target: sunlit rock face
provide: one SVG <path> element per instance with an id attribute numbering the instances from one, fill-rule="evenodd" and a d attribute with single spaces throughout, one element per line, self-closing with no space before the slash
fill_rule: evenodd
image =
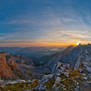
<path id="1" fill-rule="evenodd" d="M 12 71 L 8 65 L 6 59 L 6 55 L 8 54 L 4 53 L 0 53 L 0 78 L 2 79 L 3 78 L 7 78 L 5 79 L 11 78 L 12 79 L 14 75 L 12 72 Z"/>
<path id="2" fill-rule="evenodd" d="M 32 60 L 28 58 L 20 56 L 13 56 L 7 53 L 0 53 L 0 78 L 1 80 L 5 80 L 20 79 L 30 79 L 31 78 L 31 74 L 30 69 L 32 68 L 33 64 Z"/>

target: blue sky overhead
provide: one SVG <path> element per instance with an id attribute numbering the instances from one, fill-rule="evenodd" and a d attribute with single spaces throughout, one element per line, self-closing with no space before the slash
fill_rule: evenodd
<path id="1" fill-rule="evenodd" d="M 81 42 L 90 42 L 91 40 L 91 0 L 0 0 L 0 43 L 1 45 L 5 45 L 10 43 L 11 45 L 13 44 L 24 43 L 43 42 L 59 42 L 66 43 L 64 42 L 72 43 L 80 41 Z"/>

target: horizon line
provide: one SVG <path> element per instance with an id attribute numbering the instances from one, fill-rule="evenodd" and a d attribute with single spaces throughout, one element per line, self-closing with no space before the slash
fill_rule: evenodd
<path id="1" fill-rule="evenodd" d="M 72 46 L 76 46 L 80 44 L 82 45 L 89 44 L 91 43 L 82 43 L 76 42 L 72 43 L 68 42 L 28 42 L 24 43 L 20 42 L 21 43 L 0 43 L 0 47 L 63 47 Z"/>

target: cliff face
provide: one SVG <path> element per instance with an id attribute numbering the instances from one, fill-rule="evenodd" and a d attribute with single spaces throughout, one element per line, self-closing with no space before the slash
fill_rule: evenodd
<path id="1" fill-rule="evenodd" d="M 0 53 L 0 79 L 6 80 L 13 79 L 27 79 L 32 77 L 30 77 L 31 71 L 30 73 L 30 68 L 27 67 L 31 67 L 32 64 L 33 66 L 32 60 L 30 59 L 18 56 L 13 56 L 6 53 Z"/>
<path id="2" fill-rule="evenodd" d="M 6 54 L 5 53 L 1 53 L 0 56 L 0 78 L 2 79 L 6 78 L 5 79 L 11 78 L 11 80 L 14 76 L 14 74 L 13 74 L 11 69 L 7 63 L 6 58 Z"/>

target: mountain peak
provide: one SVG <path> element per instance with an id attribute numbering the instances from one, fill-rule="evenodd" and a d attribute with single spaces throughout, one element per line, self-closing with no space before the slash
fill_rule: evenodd
<path id="1" fill-rule="evenodd" d="M 62 57 L 60 61 L 64 63 L 69 63 L 70 64 L 72 68 L 77 69 L 80 65 L 81 63 L 85 65 L 87 68 L 86 63 L 88 66 L 91 61 L 91 44 L 87 44 L 89 45 L 80 45 L 72 49 L 72 50 Z"/>

